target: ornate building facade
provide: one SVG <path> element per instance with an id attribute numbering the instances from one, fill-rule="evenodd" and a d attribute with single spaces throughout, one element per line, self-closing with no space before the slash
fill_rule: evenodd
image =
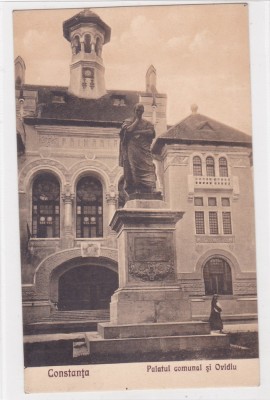
<path id="1" fill-rule="evenodd" d="M 171 209 L 183 211 L 185 216 L 178 224 L 175 244 L 179 262 L 177 267 L 179 282 L 191 297 L 193 318 L 204 318 L 208 314 L 211 295 L 216 292 L 221 295 L 225 316 L 256 317 L 256 285 L 253 193 L 251 162 L 251 138 L 243 133 L 199 114 L 196 107 L 192 106 L 192 114 L 180 123 L 168 129 L 166 119 L 166 95 L 156 92 L 156 69 L 151 65 L 146 74 L 146 88 L 145 92 L 106 90 L 102 55 L 103 47 L 110 39 L 110 28 L 93 11 L 85 10 L 63 23 L 63 32 L 71 47 L 70 80 L 69 87 L 31 85 L 25 83 L 25 65 L 21 56 L 15 60 L 18 152 L 22 279 L 22 293 L 25 324 L 40 321 L 58 310 L 108 309 L 111 296 L 118 287 L 118 259 L 117 240 L 109 225 L 116 208 L 124 206 L 122 168 L 118 166 L 119 148 L 119 131 L 123 120 L 131 117 L 135 103 L 142 102 L 145 108 L 144 117 L 155 125 L 157 138 L 153 148 L 158 177 L 158 188 Z"/>

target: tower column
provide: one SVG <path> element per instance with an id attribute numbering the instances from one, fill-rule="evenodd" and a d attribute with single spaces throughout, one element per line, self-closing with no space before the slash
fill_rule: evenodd
<path id="1" fill-rule="evenodd" d="M 81 52 L 84 53 L 85 53 L 85 47 L 84 38 L 81 38 L 80 40 L 81 48 Z"/>

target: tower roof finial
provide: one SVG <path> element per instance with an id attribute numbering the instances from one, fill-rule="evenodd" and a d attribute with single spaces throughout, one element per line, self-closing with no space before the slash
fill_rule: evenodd
<path id="1" fill-rule="evenodd" d="M 198 105 L 194 103 L 191 105 L 191 110 L 192 114 L 197 114 L 198 109 Z"/>

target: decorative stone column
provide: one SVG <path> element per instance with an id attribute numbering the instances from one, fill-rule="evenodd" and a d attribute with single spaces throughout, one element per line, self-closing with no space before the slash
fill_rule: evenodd
<path id="1" fill-rule="evenodd" d="M 93 42 L 91 42 L 91 53 L 95 53 L 95 43 Z"/>
<path id="2" fill-rule="evenodd" d="M 81 47 L 81 52 L 84 53 L 85 53 L 85 45 L 83 37 L 80 41 Z"/>
<path id="3" fill-rule="evenodd" d="M 75 56 L 76 54 L 76 47 L 75 47 L 73 42 L 71 42 L 72 55 Z"/>
<path id="4" fill-rule="evenodd" d="M 70 238 L 73 236 L 72 231 L 72 206 L 73 200 L 75 196 L 71 193 L 70 186 L 68 183 L 65 187 L 65 191 L 66 192 L 62 193 L 62 198 L 64 202 L 64 226 L 65 238 Z"/>
<path id="5" fill-rule="evenodd" d="M 23 120 L 24 114 L 24 105 L 25 99 L 23 95 L 22 91 L 21 89 L 19 100 L 18 99 L 19 103 L 19 116 L 20 120 Z"/>
<path id="6" fill-rule="evenodd" d="M 110 192 L 107 192 L 106 195 L 106 199 L 108 210 L 108 222 L 110 223 L 115 213 L 118 199 L 118 197 L 115 192 L 113 188 Z M 115 234 L 113 230 L 109 227 L 109 231 L 108 234 Z"/>

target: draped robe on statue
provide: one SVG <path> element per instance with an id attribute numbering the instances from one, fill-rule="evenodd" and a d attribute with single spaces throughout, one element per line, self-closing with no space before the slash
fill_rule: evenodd
<path id="1" fill-rule="evenodd" d="M 130 120 L 126 120 L 123 125 L 120 132 L 120 144 L 119 165 L 124 168 L 124 173 L 125 189 L 127 193 L 142 192 L 151 192 L 155 190 L 156 186 L 156 180 L 155 167 L 150 149 L 152 141 L 155 137 L 155 132 L 153 124 L 146 120 L 141 119 L 136 126 L 134 132 L 127 132 L 127 127 L 131 125 L 134 121 Z M 148 134 L 139 131 L 152 130 L 152 135 L 148 133 Z"/>

